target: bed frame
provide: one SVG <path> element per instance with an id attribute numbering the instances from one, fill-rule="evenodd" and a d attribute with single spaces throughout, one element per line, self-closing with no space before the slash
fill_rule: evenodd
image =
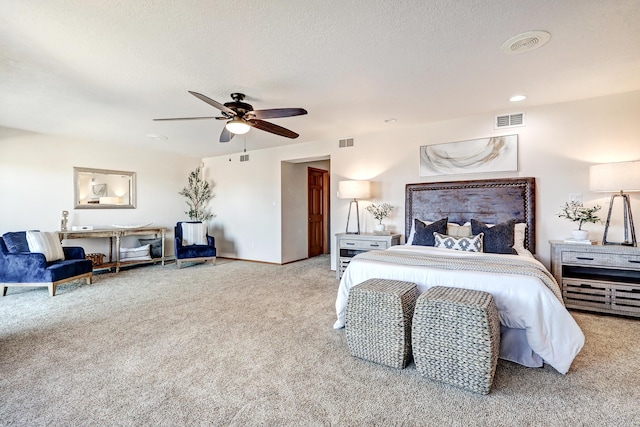
<path id="1" fill-rule="evenodd" d="M 460 181 L 407 184 L 406 189 L 405 212 L 405 236 L 409 235 L 414 218 L 431 221 L 436 221 L 447 216 L 450 223 L 457 223 L 461 225 L 473 218 L 482 222 L 496 224 L 514 218 L 519 222 L 525 222 L 527 226 L 524 246 L 535 255 L 535 178 L 506 178 L 500 179 Z"/>

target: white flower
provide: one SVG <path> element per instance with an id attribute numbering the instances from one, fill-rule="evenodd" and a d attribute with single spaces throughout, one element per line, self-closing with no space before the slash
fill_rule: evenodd
<path id="1" fill-rule="evenodd" d="M 387 203 L 377 204 L 374 202 L 365 208 L 368 212 L 372 214 L 375 219 L 379 221 L 379 224 L 382 224 L 382 220 L 387 217 L 393 208 L 393 206 Z"/>

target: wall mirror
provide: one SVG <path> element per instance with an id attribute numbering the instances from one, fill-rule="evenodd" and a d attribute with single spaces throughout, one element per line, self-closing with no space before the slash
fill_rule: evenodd
<path id="1" fill-rule="evenodd" d="M 136 176 L 135 172 L 131 172 L 111 170 L 74 167 L 74 205 L 76 209 L 131 209 L 136 208 Z"/>

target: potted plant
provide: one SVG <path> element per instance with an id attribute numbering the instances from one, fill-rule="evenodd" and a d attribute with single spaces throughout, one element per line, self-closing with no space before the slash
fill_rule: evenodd
<path id="1" fill-rule="evenodd" d="M 375 231 L 380 232 L 385 232 L 385 226 L 381 221 L 386 218 L 389 214 L 393 208 L 393 206 L 387 203 L 378 204 L 375 202 L 365 208 L 368 212 L 372 214 L 375 219 L 379 221 L 375 228 Z"/>
<path id="2" fill-rule="evenodd" d="M 194 171 L 190 172 L 188 179 L 188 183 L 179 194 L 185 197 L 189 210 L 185 212 L 191 220 L 200 221 L 204 222 L 214 217 L 214 213 L 209 213 L 207 209 L 207 205 L 210 199 L 214 197 L 212 190 L 212 184 L 207 181 L 202 179 L 202 173 L 201 166 L 198 166 Z"/>
<path id="3" fill-rule="evenodd" d="M 567 219 L 573 222 L 578 222 L 578 229 L 571 231 L 575 240 L 586 240 L 588 236 L 588 230 L 582 230 L 582 225 L 585 223 L 595 223 L 601 220 L 596 214 L 601 208 L 601 206 L 597 205 L 591 208 L 584 207 L 581 203 L 573 202 L 566 202 L 561 211 L 557 215 L 558 217 Z"/>

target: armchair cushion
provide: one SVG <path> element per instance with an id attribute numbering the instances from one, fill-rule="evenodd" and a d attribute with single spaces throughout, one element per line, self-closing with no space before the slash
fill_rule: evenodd
<path id="1" fill-rule="evenodd" d="M 197 245 L 207 245 L 207 231 L 206 224 L 199 222 L 184 222 L 181 224 L 182 232 L 182 246 Z"/>
<path id="2" fill-rule="evenodd" d="M 47 262 L 50 262 L 60 260 L 64 260 L 65 256 L 63 249 L 57 234 L 52 232 L 26 231 L 26 237 L 30 252 L 35 253 L 43 253 Z"/>

